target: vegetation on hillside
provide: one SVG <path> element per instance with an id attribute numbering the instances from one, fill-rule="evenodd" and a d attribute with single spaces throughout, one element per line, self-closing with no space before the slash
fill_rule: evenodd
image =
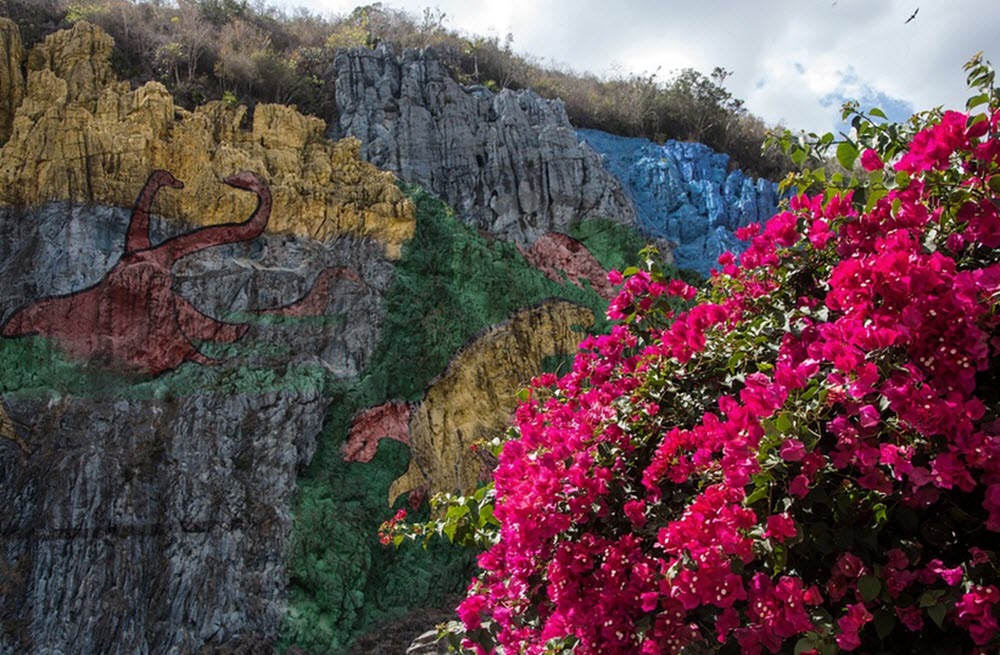
<path id="1" fill-rule="evenodd" d="M 590 289 L 554 282 L 533 266 L 511 244 L 486 240 L 459 222 L 442 202 L 414 185 L 406 190 L 417 206 L 417 229 L 414 237 L 405 247 L 387 296 L 381 340 L 360 380 L 347 386 L 329 385 L 332 401 L 318 449 L 307 472 L 300 478 L 293 541 L 289 556 L 290 582 L 289 610 L 283 636 L 284 642 L 316 653 L 341 652 L 354 637 L 388 619 L 398 618 L 410 607 L 439 605 L 448 594 L 461 592 L 469 574 L 471 553 L 447 547 L 395 552 L 379 545 L 371 526 L 393 515 L 385 494 L 393 479 L 406 471 L 410 449 L 397 442 L 384 439 L 372 463 L 346 463 L 340 450 L 356 412 L 393 400 L 419 401 L 433 378 L 444 372 L 453 354 L 488 327 L 501 322 L 521 308 L 558 296 L 591 308 L 599 320 L 595 330 L 607 331 L 606 302 Z M 622 258 L 614 243 L 606 246 L 597 240 L 591 244 L 599 257 Z M 584 230 L 591 235 L 608 231 L 601 221 L 591 221 Z M 636 256 L 621 261 L 632 266 Z"/>
<path id="2" fill-rule="evenodd" d="M 664 77 L 659 72 L 605 77 L 568 70 L 513 51 L 513 37 L 467 35 L 446 27 L 446 14 L 427 8 L 419 17 L 378 4 L 362 6 L 343 16 L 323 16 L 301 9 L 286 13 L 259 0 L 7 0 L 0 2 L 0 13 L 17 21 L 27 44 L 80 19 L 97 23 L 116 39 L 115 63 L 122 75 L 136 82 L 154 79 L 164 82 L 181 104 L 189 107 L 213 98 L 247 102 L 262 101 L 297 105 L 300 110 L 329 120 L 335 113 L 326 76 L 337 49 L 391 43 L 396 50 L 433 46 L 461 83 L 484 85 L 494 90 L 531 88 L 544 97 L 563 99 L 572 124 L 622 135 L 645 137 L 661 143 L 668 138 L 699 141 L 731 156 L 734 165 L 752 174 L 777 179 L 790 169 L 788 159 L 776 149 L 761 153 L 767 127 L 724 87 L 730 72 L 718 67 L 709 76 L 689 68 Z"/>
<path id="3" fill-rule="evenodd" d="M 738 263 L 730 253 L 719 258 L 723 269 L 701 290 L 662 278 L 655 269 L 625 271 L 608 316 L 621 322 L 607 335 L 586 340 L 567 376 L 541 375 L 525 393 L 506 441 L 490 443 L 499 457 L 492 483 L 469 498 L 451 496 L 438 501 L 441 518 L 415 527 L 390 519 L 382 537 L 397 543 L 431 534 L 486 548 L 453 627 L 475 653 L 613 654 L 734 653 L 995 653 L 1000 645 L 1000 315 L 1000 94 L 993 70 L 977 56 L 965 66 L 973 93 L 965 112 L 928 110 L 899 126 L 847 108 L 845 120 L 853 118 L 858 137 L 785 143 L 807 167 L 788 181 L 799 192 L 765 225 L 747 225 L 737 233 L 751 244 Z M 833 149 L 848 175 L 828 180 L 820 165 Z M 689 310 L 677 313 L 665 300 L 694 298 Z"/>

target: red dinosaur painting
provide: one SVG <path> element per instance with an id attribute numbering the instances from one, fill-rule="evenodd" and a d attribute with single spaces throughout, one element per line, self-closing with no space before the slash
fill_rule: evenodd
<path id="1" fill-rule="evenodd" d="M 167 171 L 157 170 L 151 174 L 137 199 L 128 227 L 123 255 L 116 265 L 98 282 L 89 288 L 65 295 L 43 299 L 13 315 L 3 329 L 2 336 L 11 337 L 39 334 L 51 338 L 65 351 L 74 357 L 111 363 L 154 376 L 188 361 L 210 364 L 215 362 L 198 351 L 193 341 L 234 342 L 246 332 L 247 326 L 218 321 L 202 313 L 172 289 L 171 266 L 180 258 L 213 246 L 250 240 L 261 234 L 268 222 L 272 201 L 269 189 L 255 173 L 244 171 L 223 180 L 228 186 L 256 193 L 258 205 L 247 221 L 200 228 L 152 246 L 149 236 L 149 212 L 154 196 L 163 186 L 181 190 L 183 184 Z"/>

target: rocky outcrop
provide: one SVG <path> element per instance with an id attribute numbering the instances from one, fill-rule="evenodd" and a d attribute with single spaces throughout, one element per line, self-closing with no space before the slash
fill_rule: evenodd
<path id="1" fill-rule="evenodd" d="M 378 242 L 346 236 L 322 242 L 294 235 L 264 234 L 252 241 L 219 245 L 187 256 L 172 266 L 171 289 L 205 316 L 244 326 L 245 334 L 223 353 L 231 366 L 315 366 L 339 379 L 359 375 L 379 339 L 385 292 L 391 280 L 392 267 Z M 4 328 L 15 313 L 52 297 L 66 297 L 94 287 L 119 259 L 130 216 L 125 209 L 54 203 L 31 209 L 0 208 L 0 289 L 0 328 Z M 154 245 L 193 229 L 180 222 L 153 217 L 151 233 Z M 308 297 L 314 309 L 303 316 L 283 315 L 282 308 L 297 307 Z M 155 338 L 151 335 L 141 341 L 152 349 Z M 330 275 L 344 268 L 352 273 Z"/>
<path id="2" fill-rule="evenodd" d="M 590 310 L 562 300 L 555 300 L 519 312 L 506 322 L 491 328 L 456 354 L 445 373 L 431 384 L 422 402 L 413 412 L 410 422 L 411 455 L 408 471 L 394 482 L 389 492 L 390 505 L 401 492 L 417 491 L 419 496 L 445 491 L 469 492 L 489 476 L 483 472 L 483 460 L 470 448 L 475 441 L 499 436 L 505 429 L 516 406 L 516 392 L 541 371 L 547 358 L 574 352 L 581 337 L 581 329 L 590 326 L 594 319 Z"/>
<path id="3" fill-rule="evenodd" d="M 558 282 L 566 280 L 583 289 L 583 281 L 586 280 L 590 287 L 604 299 L 611 300 L 615 294 L 615 289 L 607 279 L 608 272 L 583 243 L 567 235 L 559 233 L 550 233 L 539 238 L 525 254 L 528 261 L 545 273 L 551 279 Z"/>
<path id="4" fill-rule="evenodd" d="M 156 653 L 213 651 L 247 640 L 269 643 L 277 637 L 283 613 L 285 544 L 292 524 L 290 510 L 296 472 L 311 458 L 326 406 L 315 389 L 227 395 L 195 393 L 182 398 L 94 398 L 6 395 L 6 410 L 31 449 L 27 455 L 12 441 L 0 438 L 0 571 L 1 653 Z"/>
<path id="5" fill-rule="evenodd" d="M 719 255 L 728 250 L 737 253 L 747 246 L 735 238 L 734 229 L 753 222 L 764 222 L 774 214 L 778 200 L 776 183 L 761 179 L 751 179 L 738 170 L 729 170 L 729 156 L 715 152 L 703 144 L 668 141 L 661 146 L 645 139 L 621 137 L 594 130 L 581 130 L 577 132 L 585 142 L 603 155 L 606 167 L 621 180 L 635 206 L 640 230 L 652 237 L 664 238 L 674 243 L 673 257 L 678 266 L 706 274 L 713 268 Z"/>
<path id="6" fill-rule="evenodd" d="M 254 170 L 268 182 L 274 197 L 274 217 L 268 229 L 324 240 L 342 235 L 368 236 L 382 243 L 389 257 L 398 257 L 401 245 L 414 234 L 414 209 L 389 175 L 360 160 L 358 143 L 349 139 L 333 145 L 323 137 L 324 123 L 285 106 L 258 104 L 251 119 L 245 107 L 210 103 L 190 113 L 176 106 L 164 86 L 151 82 L 131 92 L 127 83 L 115 81 L 109 62 L 113 41 L 97 27 L 80 20 L 71 30 L 55 33 L 28 53 L 27 94 L 15 113 L 10 138 L 0 152 L 0 205 L 27 206 L 58 200 L 125 207 L 132 207 L 138 189 L 154 169 L 166 169 L 186 184 L 186 193 L 161 196 L 153 210 L 197 226 L 240 221 L 254 209 L 253 199 L 241 193 L 222 193 L 218 181 L 240 170 Z"/>
<path id="7" fill-rule="evenodd" d="M 326 387 L 359 377 L 379 340 L 392 261 L 414 226 L 413 208 L 389 175 L 360 160 L 356 140 L 333 145 L 322 137 L 322 124 L 281 106 L 261 106 L 244 130 L 245 110 L 214 104 L 191 113 L 176 108 L 162 87 L 153 83 L 132 91 L 111 76 L 108 37 L 82 21 L 70 31 L 53 34 L 28 55 L 28 93 L 16 112 L 12 135 L 0 153 L 0 492 L 0 654 L 265 652 L 277 641 L 285 614 L 288 584 L 287 560 L 297 479 L 312 457 L 331 399 Z"/>
<path id="8" fill-rule="evenodd" d="M 336 104 L 339 115 L 330 128 L 334 136 L 354 136 L 362 142 L 361 154 L 367 161 L 437 193 L 467 223 L 503 239 L 531 243 L 546 232 L 565 231 L 574 220 L 597 216 L 624 222 L 634 221 L 634 211 L 617 180 L 605 171 L 598 156 L 575 135 L 561 102 L 544 100 L 532 91 L 490 91 L 483 87 L 461 87 L 430 49 L 406 52 L 399 58 L 386 45 L 374 50 L 354 49 L 338 53 L 334 65 Z"/>
<path id="9" fill-rule="evenodd" d="M 17 25 L 8 19 L 0 17 L 0 147 L 6 142 L 10 135 L 15 112 L 23 99 L 24 91 L 24 81 L 22 71 L 24 52 Z"/>

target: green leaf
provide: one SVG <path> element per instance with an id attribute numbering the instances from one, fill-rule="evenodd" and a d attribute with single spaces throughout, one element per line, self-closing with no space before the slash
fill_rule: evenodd
<path id="1" fill-rule="evenodd" d="M 799 655 L 802 653 L 814 650 L 816 646 L 815 637 L 813 636 L 806 636 L 799 639 L 796 643 L 793 651 L 793 655 Z"/>
<path id="2" fill-rule="evenodd" d="M 943 590 L 929 590 L 920 595 L 918 602 L 920 607 L 924 608 L 936 605 L 944 592 Z"/>
<path id="3" fill-rule="evenodd" d="M 483 506 L 479 510 L 479 527 L 483 528 L 489 525 L 494 525 L 499 526 L 499 521 L 494 516 L 494 507 L 491 503 Z"/>
<path id="4" fill-rule="evenodd" d="M 990 177 L 988 181 L 988 185 L 991 191 L 995 193 L 1000 193 L 1000 175 L 995 175 Z"/>
<path id="5" fill-rule="evenodd" d="M 849 171 L 853 169 L 856 160 L 859 155 L 859 151 L 855 145 L 847 140 L 838 145 L 836 153 L 837 159 L 841 166 L 845 169 Z"/>
<path id="6" fill-rule="evenodd" d="M 930 617 L 938 627 L 943 627 L 943 622 L 947 611 L 944 604 L 938 604 L 931 607 L 927 608 L 927 612 Z"/>
<path id="7" fill-rule="evenodd" d="M 782 412 L 777 418 L 775 422 L 775 426 L 780 433 L 787 433 L 792 428 L 792 422 L 788 412 Z"/>
<path id="8" fill-rule="evenodd" d="M 870 115 L 876 117 L 888 120 L 887 119 L 887 116 L 882 110 L 877 107 L 873 107 L 869 112 Z"/>
<path id="9" fill-rule="evenodd" d="M 871 191 L 868 198 L 865 211 L 866 213 L 871 212 L 878 200 L 888 195 L 888 191 L 883 188 L 878 188 Z"/>
<path id="10" fill-rule="evenodd" d="M 528 388 L 520 388 L 516 393 L 516 399 L 521 403 L 527 402 L 530 397 L 530 392 Z"/>
<path id="11" fill-rule="evenodd" d="M 874 613 L 874 623 L 879 640 L 885 639 L 892 631 L 896 624 L 896 619 L 893 613 L 880 609 Z"/>
<path id="12" fill-rule="evenodd" d="M 988 116 L 989 115 L 981 113 L 970 116 L 967 120 L 967 128 L 971 127 L 976 124 L 987 120 Z"/>
<path id="13" fill-rule="evenodd" d="M 858 588 L 863 599 L 868 603 L 878 596 L 882 587 L 881 581 L 876 576 L 870 575 L 863 575 L 858 582 Z"/>
<path id="14" fill-rule="evenodd" d="M 983 93 L 968 99 L 966 103 L 967 110 L 970 110 L 978 106 L 989 102 L 990 97 L 988 93 Z"/>
<path id="15" fill-rule="evenodd" d="M 750 506 L 759 501 L 767 497 L 773 477 L 770 472 L 757 475 L 754 479 L 755 487 L 753 492 L 744 500 L 744 506 Z"/>

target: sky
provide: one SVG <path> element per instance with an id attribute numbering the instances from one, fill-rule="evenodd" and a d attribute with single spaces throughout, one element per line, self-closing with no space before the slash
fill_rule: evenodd
<path id="1" fill-rule="evenodd" d="M 877 105 L 893 120 L 903 120 L 914 111 L 939 106 L 961 110 L 968 95 L 962 65 L 979 50 L 1000 67 L 1000 0 L 700 0 L 511 0 L 483 2 L 472 0 L 386 0 L 382 4 L 421 16 L 428 7 L 445 13 L 444 26 L 467 34 L 513 36 L 513 50 L 562 67 L 604 75 L 659 72 L 661 78 L 683 68 L 693 68 L 707 75 L 718 65 L 731 72 L 725 86 L 767 123 L 822 133 L 840 127 L 840 107 L 846 99 L 858 100 L 864 110 Z M 347 14 L 359 3 L 348 0 L 269 0 L 283 9 L 306 6 L 313 12 Z"/>

